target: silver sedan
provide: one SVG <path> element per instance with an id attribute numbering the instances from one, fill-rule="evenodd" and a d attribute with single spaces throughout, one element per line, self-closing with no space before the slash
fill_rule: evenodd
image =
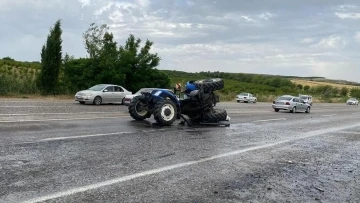
<path id="1" fill-rule="evenodd" d="M 75 94 L 75 101 L 77 101 L 82 104 L 89 103 L 95 104 L 96 105 L 114 103 L 119 103 L 124 104 L 124 99 L 126 95 L 131 95 L 132 93 L 124 88 L 124 87 L 118 85 L 108 84 L 98 84 L 86 90 L 84 90 L 80 91 Z"/>
<path id="2" fill-rule="evenodd" d="M 355 98 L 349 98 L 351 99 L 347 100 L 346 104 L 347 102 L 347 105 L 358 105 L 359 103 L 359 101 Z"/>
<path id="3" fill-rule="evenodd" d="M 272 108 L 277 112 L 280 110 L 284 110 L 289 111 L 293 113 L 299 112 L 303 112 L 310 113 L 310 104 L 309 104 L 305 102 L 301 99 L 299 97 L 295 97 L 290 95 L 284 95 L 280 97 L 277 100 L 273 101 Z"/>

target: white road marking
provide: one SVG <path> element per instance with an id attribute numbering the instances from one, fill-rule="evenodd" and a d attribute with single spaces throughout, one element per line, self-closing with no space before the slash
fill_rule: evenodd
<path id="1" fill-rule="evenodd" d="M 349 131 L 339 131 L 339 133 L 348 134 L 356 135 L 360 135 L 360 133 L 359 132 Z"/>
<path id="2" fill-rule="evenodd" d="M 322 115 L 320 116 L 327 117 L 331 117 L 336 115 L 338 114 L 331 114 L 329 115 Z"/>
<path id="3" fill-rule="evenodd" d="M 41 197 L 37 197 L 23 202 L 26 203 L 35 203 L 49 200 L 63 197 L 76 194 L 77 193 L 84 192 L 102 187 L 104 187 L 119 183 L 124 182 L 138 178 L 172 170 L 183 167 L 198 164 L 209 161 L 236 155 L 255 150 L 272 147 L 276 145 L 282 144 L 294 141 L 311 137 L 323 135 L 329 133 L 331 133 L 360 126 L 360 124 L 355 124 L 342 127 L 336 127 L 318 130 L 303 133 L 296 138 L 291 139 L 287 139 L 280 141 L 263 145 L 256 146 L 244 149 L 242 149 L 205 158 L 193 161 L 184 162 L 155 169 L 145 171 L 125 176 L 112 179 L 105 181 L 83 186 L 47 195 Z"/>
<path id="4" fill-rule="evenodd" d="M 37 113 L 21 114 L 0 114 L 0 116 L 23 116 L 40 115 L 64 115 L 81 114 L 121 114 L 121 111 L 120 113 L 118 112 L 78 112 L 76 113 Z"/>
<path id="5" fill-rule="evenodd" d="M 244 111 L 240 111 L 226 110 L 228 114 L 247 114 L 260 113 L 269 112 L 265 110 L 263 111 L 254 111 L 248 110 Z"/>
<path id="6" fill-rule="evenodd" d="M 46 106 L 0 106 L 1 109 L 1 107 L 6 108 L 38 108 L 51 107 L 49 108 L 60 107 L 58 108 L 62 107 L 60 108 L 65 107 L 72 107 L 70 106 L 55 106 L 50 105 Z M 78 107 L 76 106 L 71 106 L 74 107 Z"/>
<path id="7" fill-rule="evenodd" d="M 40 142 L 45 141 L 51 141 L 60 140 L 73 139 L 89 137 L 104 136 L 113 135 L 126 134 L 133 133 L 131 132 L 116 132 L 114 133 L 106 133 L 100 134 L 84 135 L 75 136 L 61 137 L 49 138 L 41 139 Z"/>
<path id="8" fill-rule="evenodd" d="M 260 120 L 252 121 L 255 122 L 262 122 L 273 121 L 284 120 L 288 120 L 285 118 L 280 118 L 276 119 L 272 119 Z"/>
<path id="9" fill-rule="evenodd" d="M 81 120 L 87 120 L 104 119 L 112 119 L 125 117 L 129 117 L 131 116 L 122 115 L 121 116 L 113 117 L 102 117 L 84 118 L 78 118 L 58 119 L 50 119 L 28 120 L 0 120 L 0 123 L 9 123 L 26 122 L 39 122 L 56 121 L 64 121 Z"/>

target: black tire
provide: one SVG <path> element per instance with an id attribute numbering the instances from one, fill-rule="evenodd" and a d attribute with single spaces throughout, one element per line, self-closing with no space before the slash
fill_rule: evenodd
<path id="1" fill-rule="evenodd" d="M 80 104 L 85 104 L 85 102 L 83 101 L 79 101 Z"/>
<path id="2" fill-rule="evenodd" d="M 203 118 L 205 122 L 214 122 L 225 121 L 227 117 L 227 113 L 225 109 L 215 109 L 215 108 L 209 111 L 210 112 L 204 113 L 204 114 Z"/>
<path id="3" fill-rule="evenodd" d="M 310 107 L 307 107 L 306 111 L 304 112 L 309 113 L 310 113 Z"/>
<path id="4" fill-rule="evenodd" d="M 296 113 L 296 107 L 295 106 L 292 108 L 293 109 L 289 111 L 292 113 Z"/>
<path id="5" fill-rule="evenodd" d="M 275 112 L 279 112 L 279 109 L 275 108 L 275 110 L 274 108 Z"/>
<path id="6" fill-rule="evenodd" d="M 124 97 L 121 102 L 121 105 L 125 105 L 124 104 L 125 97 Z"/>
<path id="7" fill-rule="evenodd" d="M 154 115 L 154 118 L 158 124 L 166 126 L 172 125 L 175 120 L 176 120 L 177 116 L 177 109 L 176 105 L 170 100 L 164 99 L 162 100 L 161 100 L 156 103 L 153 115 Z"/>
<path id="8" fill-rule="evenodd" d="M 97 105 L 101 105 L 102 103 L 102 98 L 100 96 L 96 96 L 93 101 L 93 104 Z"/>
<path id="9" fill-rule="evenodd" d="M 140 121 L 150 117 L 151 116 L 150 112 L 146 111 L 147 110 L 139 111 L 138 112 L 139 105 L 144 104 L 146 104 L 143 97 L 141 96 L 138 96 L 134 97 L 129 105 L 128 109 L 131 117 L 136 120 L 140 120 Z"/>
<path id="10" fill-rule="evenodd" d="M 195 81 L 194 83 L 197 88 L 203 88 L 205 92 L 219 90 L 224 88 L 224 81 L 220 78 L 213 78 L 211 79 L 207 79 Z"/>
<path id="11" fill-rule="evenodd" d="M 257 103 L 257 100 L 255 98 L 254 103 Z"/>

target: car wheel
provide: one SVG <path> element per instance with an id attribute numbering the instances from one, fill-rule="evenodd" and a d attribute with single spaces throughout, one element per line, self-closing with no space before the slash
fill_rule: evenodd
<path id="1" fill-rule="evenodd" d="M 257 103 L 257 100 L 255 98 L 254 103 Z"/>
<path id="2" fill-rule="evenodd" d="M 275 112 L 279 112 L 279 109 L 276 108 L 275 110 L 274 108 Z"/>
<path id="3" fill-rule="evenodd" d="M 309 113 L 310 113 L 310 107 L 307 107 L 306 111 L 304 112 Z"/>
<path id="4" fill-rule="evenodd" d="M 85 102 L 83 101 L 79 101 L 80 104 L 85 104 Z"/>
<path id="5" fill-rule="evenodd" d="M 296 107 L 293 107 L 292 110 L 289 111 L 292 113 L 296 113 Z"/>
<path id="6" fill-rule="evenodd" d="M 96 96 L 94 99 L 93 103 L 96 105 L 101 105 L 102 103 L 102 98 L 100 96 Z"/>
<path id="7" fill-rule="evenodd" d="M 124 105 L 125 96 L 122 100 L 121 105 Z"/>

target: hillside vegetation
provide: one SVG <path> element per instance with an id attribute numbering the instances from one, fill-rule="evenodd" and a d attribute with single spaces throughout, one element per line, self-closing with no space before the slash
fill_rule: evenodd
<path id="1" fill-rule="evenodd" d="M 213 72 L 206 72 L 190 73 L 179 71 L 163 70 L 170 78 L 172 85 L 179 82 L 184 85 L 188 80 L 197 80 L 203 78 L 217 78 L 215 77 L 223 78 L 225 82 L 225 88 L 217 92 L 221 94 L 223 100 L 234 100 L 237 94 L 241 92 L 249 92 L 255 94 L 258 98 L 259 101 L 271 101 L 281 95 L 288 94 L 292 95 L 307 94 L 312 95 L 316 101 L 323 102 L 345 102 L 350 96 L 360 98 L 360 88 L 357 86 L 347 86 L 329 82 L 310 86 L 296 83 L 290 79 L 295 77 L 257 74 L 235 73 Z"/>
<path id="2" fill-rule="evenodd" d="M 285 94 L 297 95 L 300 94 L 308 94 L 313 95 L 316 100 L 330 102 L 344 102 L 349 96 L 360 97 L 360 91 L 357 86 L 343 85 L 327 82 L 318 82 L 295 79 L 291 80 L 284 76 L 276 76 L 255 74 L 235 73 L 211 72 L 206 72 L 190 73 L 181 71 L 159 70 L 159 72 L 167 75 L 170 80 L 170 84 L 165 88 L 173 88 L 176 83 L 181 83 L 183 87 L 188 80 L 198 80 L 204 78 L 223 78 L 225 82 L 225 88 L 217 92 L 221 95 L 222 101 L 234 100 L 237 94 L 241 92 L 250 92 L 256 95 L 259 101 L 271 101 L 280 95 Z M 0 59 L 0 95 L 7 95 L 17 96 L 26 95 L 37 95 L 41 92 L 36 88 L 35 80 L 40 71 L 41 65 L 39 62 L 22 62 L 7 58 Z M 60 93 L 67 95 L 72 96 L 79 88 L 66 88 Z M 92 85 L 96 84 L 90 80 L 86 85 Z M 83 88 L 88 88 L 84 86 Z"/>

